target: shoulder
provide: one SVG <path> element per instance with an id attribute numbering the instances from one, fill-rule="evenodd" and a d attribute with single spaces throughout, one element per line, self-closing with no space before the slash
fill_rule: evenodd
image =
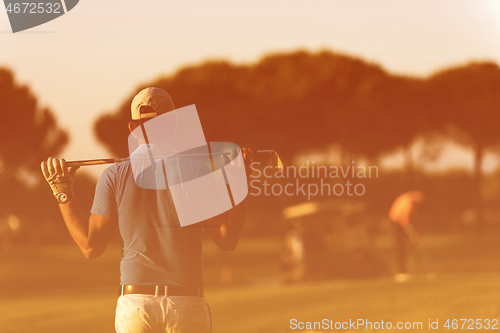
<path id="1" fill-rule="evenodd" d="M 99 178 L 101 180 L 108 180 L 114 178 L 114 177 L 116 173 L 116 165 L 111 165 L 103 171 Z"/>
<path id="2" fill-rule="evenodd" d="M 111 184 L 115 182 L 116 179 L 122 175 L 126 174 L 127 170 L 128 167 L 129 169 L 130 163 L 128 162 L 120 162 L 122 163 L 117 163 L 110 166 L 103 171 L 99 178 L 99 183 Z"/>
<path id="3" fill-rule="evenodd" d="M 211 168 L 207 166 L 208 165 L 204 162 L 199 160 L 194 160 L 196 159 L 192 160 L 193 166 L 195 169 L 200 170 L 210 170 L 211 172 Z"/>
<path id="4" fill-rule="evenodd" d="M 211 168 L 206 164 L 211 162 L 207 161 L 208 162 L 200 161 L 200 160 L 187 157 L 184 158 L 174 159 L 169 160 L 169 165 L 173 166 L 174 165 L 178 167 L 180 166 L 183 171 L 191 173 L 195 175 L 206 174 L 212 172 Z"/>

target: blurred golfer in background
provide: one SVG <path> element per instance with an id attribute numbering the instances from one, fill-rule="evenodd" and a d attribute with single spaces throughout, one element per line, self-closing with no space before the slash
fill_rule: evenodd
<path id="1" fill-rule="evenodd" d="M 99 257 L 108 245 L 114 230 L 118 226 L 122 241 L 122 256 L 120 265 L 121 279 L 115 319 L 115 328 L 118 333 L 147 333 L 151 332 L 186 333 L 211 333 L 211 314 L 203 292 L 202 255 L 202 225 L 221 249 L 232 250 L 236 248 L 244 222 L 244 202 L 223 214 L 197 224 L 181 227 L 169 188 L 163 189 L 149 189 L 138 186 L 134 178 L 130 161 L 115 164 L 105 170 L 98 181 L 90 219 L 82 213 L 75 197 L 72 186 L 76 169 L 69 170 L 64 159 L 50 158 L 42 164 L 42 171 L 59 204 L 62 215 L 70 234 L 88 259 Z M 150 119 L 175 109 L 173 101 L 167 92 L 158 88 L 146 88 L 137 94 L 132 102 L 132 120 L 129 124 L 130 132 Z M 198 174 L 208 167 L 203 163 L 186 159 L 180 162 L 181 170 Z M 250 150 L 241 148 L 247 170 L 251 162 Z M 151 145 L 140 142 L 139 150 L 147 157 Z M 169 171 L 169 162 L 165 161 L 167 172 Z M 236 149 L 231 155 L 237 154 Z"/>
<path id="2" fill-rule="evenodd" d="M 393 223 L 392 223 L 397 271 L 395 278 L 396 282 L 403 282 L 407 281 L 409 277 L 408 270 L 408 247 L 410 246 L 414 248 L 417 246 L 419 240 L 419 236 L 412 222 L 424 198 L 423 194 L 418 191 L 409 191 L 398 196 L 391 206 L 389 213 L 389 217 Z"/>

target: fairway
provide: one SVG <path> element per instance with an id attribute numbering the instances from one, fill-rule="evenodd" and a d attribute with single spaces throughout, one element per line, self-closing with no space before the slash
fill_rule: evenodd
<path id="1" fill-rule="evenodd" d="M 346 321 L 360 319 L 367 319 L 372 321 L 413 322 L 417 321 L 427 325 L 429 319 L 443 323 L 448 319 L 473 318 L 499 318 L 500 274 L 496 273 L 478 274 L 466 273 L 441 275 L 432 281 L 419 278 L 404 284 L 397 284 L 389 279 L 380 279 L 369 281 L 340 281 L 290 287 L 266 286 L 243 287 L 208 291 L 206 297 L 212 309 L 214 324 L 214 332 L 228 333 L 239 332 L 243 333 L 264 332 L 290 332 L 290 319 L 301 321 L 320 321 L 326 318 L 336 321 Z M 0 321 L 1 332 L 7 333 L 22 332 L 50 332 L 54 333 L 71 332 L 77 333 L 90 332 L 100 333 L 113 332 L 114 308 L 116 299 L 114 295 L 83 293 L 76 293 L 72 295 L 25 296 L 12 299 L 3 299 L 0 305 L 1 316 Z"/>
<path id="2" fill-rule="evenodd" d="M 427 325 L 429 319 L 443 323 L 449 318 L 499 318 L 498 300 L 500 295 L 499 274 L 453 274 L 441 276 L 431 281 L 419 279 L 403 284 L 397 284 L 388 279 L 380 279 L 369 281 L 347 281 L 331 282 L 287 288 L 281 287 L 277 288 L 265 287 L 210 293 L 207 297 L 212 306 L 214 319 L 214 332 L 290 332 L 289 323 L 292 318 L 302 322 L 319 321 L 326 318 L 336 321 L 346 321 L 360 319 L 367 319 L 371 321 L 413 322 L 418 321 Z"/>
<path id="3" fill-rule="evenodd" d="M 442 328 L 447 319 L 498 319 L 500 315 L 500 274 L 497 270 L 495 234 L 479 237 L 458 235 L 427 238 L 423 246 L 428 268 L 437 273 L 431 280 L 426 274 L 415 275 L 406 283 L 395 283 L 390 276 L 370 279 L 334 280 L 288 286 L 279 285 L 276 278 L 276 262 L 281 242 L 270 240 L 244 240 L 238 250 L 231 254 L 234 265 L 234 285 L 223 286 L 217 283 L 219 253 L 210 243 L 206 244 L 205 255 L 206 297 L 212 309 L 214 332 L 227 333 L 239 332 L 243 333 L 264 332 L 276 333 L 299 331 L 290 329 L 290 320 L 295 319 L 299 322 L 312 322 L 326 319 L 340 322 L 361 319 L 376 322 L 423 322 L 423 332 L 427 332 L 427 322 L 439 320 L 440 331 L 460 332 L 462 329 L 450 330 Z M 85 259 L 75 247 L 13 251 L 2 254 L 1 265 L 0 332 L 60 333 L 67 332 L 113 332 L 114 313 L 118 280 L 119 249 L 111 246 L 102 258 L 91 261 Z M 358 331 L 376 331 L 362 328 Z M 384 249 L 382 240 L 381 253 Z"/>

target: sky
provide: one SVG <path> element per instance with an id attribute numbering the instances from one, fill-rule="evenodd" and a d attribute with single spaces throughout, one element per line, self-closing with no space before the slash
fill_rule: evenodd
<path id="1" fill-rule="evenodd" d="M 254 63 L 266 54 L 301 49 L 316 51 L 327 49 L 359 57 L 381 65 L 391 73 L 426 76 L 440 69 L 473 61 L 491 60 L 500 64 L 500 0 L 301 0 L 205 1 L 121 0 L 82 0 L 72 11 L 50 22 L 23 32 L 12 34 L 6 12 L 0 9 L 0 64 L 13 70 L 19 82 L 29 85 L 44 106 L 49 106 L 57 116 L 60 123 L 71 134 L 71 142 L 61 155 L 68 160 L 109 157 L 109 153 L 98 143 L 93 134 L 93 124 L 99 115 L 113 110 L 140 85 L 163 75 L 173 75 L 180 67 L 196 64 L 209 59 L 223 59 L 238 63 Z M 469 152 L 450 146 L 436 165 L 444 166 L 453 164 L 472 165 L 472 159 Z M 496 167 L 496 158 L 491 155 L 485 161 L 485 169 Z M 92 172 L 97 175 L 102 169 L 93 166 Z"/>

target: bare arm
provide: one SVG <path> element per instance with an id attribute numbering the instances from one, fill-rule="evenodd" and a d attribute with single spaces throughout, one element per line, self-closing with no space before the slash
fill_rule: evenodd
<path id="1" fill-rule="evenodd" d="M 68 170 L 65 160 L 60 160 L 56 158 L 49 158 L 46 162 L 42 162 L 41 167 L 44 176 L 51 187 L 55 196 L 61 193 L 66 193 L 68 196 L 68 201 L 59 205 L 65 223 L 72 237 L 82 251 L 85 256 L 90 259 L 98 257 L 103 253 L 108 244 L 114 230 L 117 224 L 116 220 L 107 217 L 91 214 L 90 218 L 86 218 L 82 212 L 74 195 L 72 190 L 72 186 L 76 169 Z"/>
<path id="2" fill-rule="evenodd" d="M 245 209 L 246 203 L 244 201 L 234 208 L 218 216 L 212 218 L 203 222 L 202 223 L 205 229 L 219 248 L 228 251 L 232 251 L 236 249 L 245 221 Z"/>
<path id="3" fill-rule="evenodd" d="M 91 214 L 89 219 L 86 219 L 80 208 L 75 196 L 71 194 L 68 202 L 64 204 L 59 204 L 62 215 L 69 232 L 74 240 L 82 251 L 86 258 L 91 259 L 99 257 L 103 253 L 107 246 L 117 225 L 117 221 L 114 219 L 94 214 Z"/>
<path id="4" fill-rule="evenodd" d="M 403 228 L 409 239 L 411 243 L 415 246 L 417 245 L 419 241 L 419 237 L 418 233 L 412 223 L 413 215 L 410 211 L 405 217 L 404 220 L 405 224 L 402 224 Z"/>

